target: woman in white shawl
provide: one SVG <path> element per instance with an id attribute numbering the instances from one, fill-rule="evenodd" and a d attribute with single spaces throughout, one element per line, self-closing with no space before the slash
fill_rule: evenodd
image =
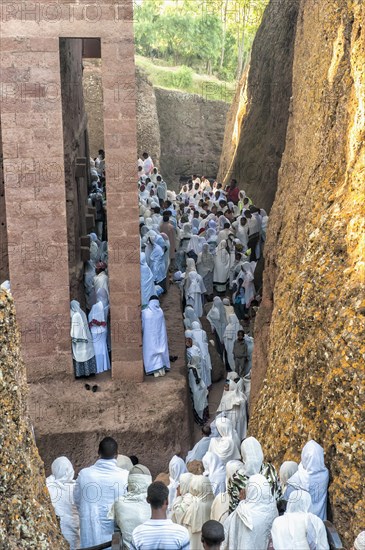
<path id="1" fill-rule="evenodd" d="M 202 247 L 202 251 L 198 254 L 198 258 L 196 266 L 197 271 L 199 275 L 203 278 L 203 282 L 205 286 L 207 295 L 210 296 L 213 294 L 213 278 L 214 262 L 214 258 L 212 254 L 209 250 L 209 246 L 208 243 L 204 243 Z"/>
<path id="2" fill-rule="evenodd" d="M 208 227 L 206 230 L 205 234 L 205 238 L 207 242 L 209 247 L 209 250 L 211 253 L 215 253 L 217 245 L 217 234 L 216 229 L 212 227 Z"/>
<path id="3" fill-rule="evenodd" d="M 193 307 L 189 305 L 185 307 L 184 314 L 184 326 L 186 330 L 192 330 L 192 323 L 195 322 L 199 323 L 200 328 L 202 327 L 201 323 L 195 312 Z"/>
<path id="4" fill-rule="evenodd" d="M 181 520 L 188 508 L 192 501 L 192 497 L 189 492 L 191 479 L 195 476 L 192 473 L 188 472 L 180 475 L 179 486 L 178 484 L 177 490 L 176 497 L 173 504 L 171 518 L 173 522 L 181 525 Z"/>
<path id="5" fill-rule="evenodd" d="M 189 492 L 192 497 L 191 502 L 182 518 L 181 523 L 188 529 L 190 538 L 190 548 L 193 550 L 204 550 L 201 540 L 201 532 L 203 524 L 210 519 L 211 506 L 214 498 L 210 482 L 207 478 L 201 475 L 194 475 L 190 482 Z"/>
<path id="6" fill-rule="evenodd" d="M 259 474 L 251 476 L 246 486 L 246 498 L 240 502 L 237 508 L 227 519 L 224 524 L 225 536 L 225 540 L 220 548 L 223 550 L 235 550 L 240 549 L 259 550 L 263 550 L 267 548 L 270 537 L 270 532 L 273 522 L 278 515 L 275 498 L 272 497 L 270 485 L 266 478 Z"/>
<path id="7" fill-rule="evenodd" d="M 191 327 L 192 332 L 193 340 L 200 350 L 202 359 L 202 377 L 204 381 L 207 388 L 209 388 L 212 384 L 212 380 L 211 375 L 212 367 L 210 355 L 208 345 L 208 340 L 206 332 L 202 329 L 200 324 L 197 322 L 193 322 Z"/>
<path id="8" fill-rule="evenodd" d="M 144 366 L 146 374 L 154 374 L 155 377 L 162 376 L 170 369 L 170 365 L 167 334 L 164 314 L 160 306 L 159 300 L 156 296 L 152 296 L 146 308 L 142 309 L 142 326 L 143 358 Z"/>
<path id="9" fill-rule="evenodd" d="M 256 291 L 254 283 L 254 274 L 257 262 L 244 262 L 241 271 L 238 276 L 235 282 L 238 286 L 238 279 L 243 277 L 243 286 L 245 290 L 245 303 L 247 310 L 250 306 L 252 301 L 255 297 Z"/>
<path id="10" fill-rule="evenodd" d="M 181 475 L 188 472 L 186 465 L 184 461 L 180 456 L 174 455 L 169 463 L 169 474 L 170 482 L 168 486 L 169 492 L 168 505 L 168 509 L 171 515 L 175 499 L 177 495 L 177 489 L 179 485 Z"/>
<path id="11" fill-rule="evenodd" d="M 97 367 L 97 374 L 111 369 L 107 343 L 107 320 L 105 319 L 104 306 L 102 302 L 98 301 L 92 308 L 89 314 L 88 318 L 90 330 L 92 336 L 94 348 Z"/>
<path id="12" fill-rule="evenodd" d="M 190 282 L 189 275 L 192 272 L 196 272 L 196 267 L 195 260 L 192 258 L 187 258 L 186 263 L 186 267 L 182 284 L 183 296 L 184 300 L 183 301 L 186 305 L 187 294 Z"/>
<path id="13" fill-rule="evenodd" d="M 229 497 L 228 490 L 225 491 L 217 495 L 214 500 L 212 506 L 210 519 L 218 521 L 223 524 L 229 515 Z M 229 482 L 234 474 L 242 468 L 242 462 L 238 460 L 233 460 L 226 463 L 226 488 L 228 488 Z"/>
<path id="14" fill-rule="evenodd" d="M 237 338 L 237 334 L 239 330 L 242 330 L 242 327 L 235 313 L 234 313 L 230 315 L 229 314 L 228 323 L 224 332 L 223 339 L 225 348 L 227 371 L 229 367 L 233 372 L 235 368 L 235 361 L 233 351 L 234 344 Z"/>
<path id="15" fill-rule="evenodd" d="M 187 247 L 187 252 L 193 251 L 196 255 L 197 257 L 202 251 L 203 246 L 206 242 L 206 241 L 204 237 L 200 237 L 197 235 L 192 235 L 190 239 L 189 243 Z"/>
<path id="16" fill-rule="evenodd" d="M 71 331 L 73 363 L 76 378 L 93 375 L 97 373 L 97 364 L 96 362 L 92 336 L 90 332 L 86 315 L 82 310 L 78 301 L 72 300 L 70 305 L 71 323 Z"/>
<path id="17" fill-rule="evenodd" d="M 322 520 L 315 515 L 309 512 L 312 504 L 310 495 L 305 491 L 301 490 L 292 492 L 289 498 L 286 511 L 284 515 L 275 519 L 273 523 L 271 531 L 274 550 L 291 550 L 295 549 L 306 550 L 328 550 L 329 548 L 325 526 Z"/>
<path id="18" fill-rule="evenodd" d="M 292 461 L 284 461 L 280 468 L 279 472 L 279 476 L 281 489 L 283 496 L 285 492 L 287 487 L 288 481 L 298 470 L 298 465 L 296 462 Z"/>
<path id="19" fill-rule="evenodd" d="M 141 303 L 142 307 L 147 306 L 150 299 L 156 293 L 155 290 L 154 277 L 150 268 L 147 264 L 146 260 L 145 253 L 141 252 L 140 259 L 141 283 Z"/>
<path id="20" fill-rule="evenodd" d="M 150 472 L 145 466 L 138 464 L 129 471 L 128 480 L 128 489 L 125 495 L 121 496 L 114 504 L 108 516 L 108 519 L 114 519 L 121 531 L 123 540 L 123 548 L 129 549 L 131 546 L 133 530 L 140 525 L 149 519 L 151 515 L 151 511 L 150 506 L 147 502 L 147 491 L 148 487 L 152 482 L 152 477 Z"/>
<path id="21" fill-rule="evenodd" d="M 216 412 L 220 412 L 227 418 L 232 422 L 233 427 L 236 431 L 241 442 L 246 437 L 247 429 L 246 398 L 235 382 L 230 379 L 225 385 L 220 403 Z"/>
<path id="22" fill-rule="evenodd" d="M 297 490 L 301 489 L 310 493 L 312 504 L 311 512 L 323 520 L 327 520 L 327 493 L 329 477 L 328 470 L 324 463 L 324 450 L 317 442 L 311 440 L 302 448 L 301 461 L 298 467 L 298 471 L 288 480 L 288 485 L 285 497 L 287 498 L 293 489 Z"/>
<path id="23" fill-rule="evenodd" d="M 227 323 L 226 312 L 222 300 L 218 297 L 214 297 L 212 307 L 207 315 L 207 319 L 211 326 L 212 331 L 215 335 L 216 344 L 217 350 L 221 357 L 223 357 L 223 341 L 224 333 Z"/>
<path id="24" fill-rule="evenodd" d="M 74 476 L 74 470 L 72 465 L 68 458 L 62 456 L 53 461 L 51 468 L 52 475 L 47 478 L 46 483 L 56 515 L 60 518 L 60 526 L 62 534 L 70 546 L 70 550 L 74 550 L 79 547 L 79 515 L 74 500 L 73 494 L 75 485 Z"/>
<path id="25" fill-rule="evenodd" d="M 217 292 L 226 292 L 227 283 L 229 278 L 230 262 L 230 254 L 227 248 L 227 242 L 224 240 L 220 242 L 217 248 L 216 253 L 214 261 L 213 283 L 216 288 Z"/>
<path id="26" fill-rule="evenodd" d="M 237 441 L 237 434 L 234 435 L 233 427 L 231 421 L 227 418 L 220 417 L 216 419 L 215 424 L 217 430 L 219 434 L 219 437 L 214 437 L 210 443 L 209 451 L 215 453 L 220 459 L 224 466 L 228 461 L 241 458 L 238 446 L 240 441 Z"/>
<path id="27" fill-rule="evenodd" d="M 188 281 L 186 293 L 186 304 L 192 306 L 198 318 L 203 316 L 203 297 L 206 290 L 203 281 L 202 277 L 195 271 L 191 271 L 188 276 Z"/>
<path id="28" fill-rule="evenodd" d="M 224 493 L 226 489 L 226 470 L 224 465 L 216 454 L 208 451 L 204 456 L 202 460 L 203 465 L 205 470 L 203 475 L 209 478 L 214 496 L 216 496 L 221 493 Z"/>
<path id="29" fill-rule="evenodd" d="M 200 425 L 204 425 L 209 416 L 208 403 L 208 390 L 206 384 L 204 383 L 202 371 L 202 358 L 200 350 L 198 346 L 194 344 L 192 331 L 185 331 L 186 349 L 186 353 L 188 373 L 189 386 L 191 394 L 193 406 L 193 413 L 195 422 Z"/>

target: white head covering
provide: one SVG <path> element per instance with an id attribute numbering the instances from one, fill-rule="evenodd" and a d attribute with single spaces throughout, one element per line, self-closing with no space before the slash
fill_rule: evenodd
<path id="1" fill-rule="evenodd" d="M 354 549 L 357 550 L 365 550 L 365 531 L 362 531 L 356 538 L 354 542 Z"/>
<path id="2" fill-rule="evenodd" d="M 10 281 L 9 280 L 5 280 L 0 286 L 0 288 L 10 293 L 11 291 L 10 285 Z"/>
<path id="3" fill-rule="evenodd" d="M 94 357 L 95 353 L 92 342 L 92 338 L 87 320 L 86 315 L 81 308 L 79 302 L 75 300 L 72 300 L 70 305 L 71 321 L 71 330 L 70 335 L 73 341 L 72 348 L 74 359 L 78 362 L 85 362 Z"/>
<path id="4" fill-rule="evenodd" d="M 191 534 L 199 533 L 201 530 L 204 523 L 210 519 L 210 512 L 214 496 L 212 490 L 210 481 L 205 477 L 201 475 L 195 475 L 191 478 L 190 483 L 189 491 L 193 498 L 189 506 L 182 519 L 182 524 L 189 527 Z"/>
<path id="5" fill-rule="evenodd" d="M 216 428 L 220 436 L 221 437 L 216 438 L 212 438 L 209 448 L 209 451 L 214 453 L 220 458 L 221 462 L 225 465 L 229 461 L 235 459 L 239 459 L 240 457 L 239 453 L 233 433 L 233 427 L 231 422 L 228 418 L 224 418 L 218 417 L 215 421 Z"/>
<path id="6" fill-rule="evenodd" d="M 284 461 L 280 468 L 279 475 L 281 484 L 282 492 L 283 493 L 284 493 L 287 485 L 288 480 L 296 473 L 298 469 L 298 465 L 296 462 L 292 461 Z"/>
<path id="7" fill-rule="evenodd" d="M 52 480 L 62 484 L 72 482 L 74 478 L 74 469 L 69 459 L 65 456 L 61 456 L 54 460 L 51 466 L 52 474 L 54 479 Z"/>
<path id="8" fill-rule="evenodd" d="M 241 454 L 243 465 L 242 473 L 247 476 L 251 476 L 259 473 L 262 466 L 263 460 L 264 458 L 261 445 L 253 436 L 247 438 L 242 442 L 241 447 Z"/>
<path id="9" fill-rule="evenodd" d="M 176 455 L 174 455 L 170 461 L 169 466 L 169 472 L 170 482 L 168 487 L 169 489 L 169 507 L 171 511 L 173 504 L 176 497 L 176 493 L 179 483 L 181 474 L 186 473 L 188 471 L 185 463 L 182 458 L 181 458 Z"/>
<path id="10" fill-rule="evenodd" d="M 312 507 L 311 512 L 318 516 L 324 521 L 327 516 L 326 512 L 327 504 L 327 491 L 329 478 L 329 474 L 324 462 L 324 451 L 322 447 L 312 439 L 303 448 L 301 455 L 301 462 L 298 467 L 298 471 L 289 479 L 288 483 L 296 488 L 305 490 L 310 493 L 312 500 Z"/>
<path id="11" fill-rule="evenodd" d="M 227 323 L 226 312 L 222 300 L 218 297 L 214 297 L 212 307 L 208 313 L 207 318 L 210 323 L 214 328 L 218 335 L 221 342 L 223 342 L 223 337 L 224 333 Z"/>
<path id="12" fill-rule="evenodd" d="M 200 237 L 197 235 L 193 235 L 190 240 L 187 248 L 187 252 L 191 251 L 192 249 L 198 256 L 202 251 L 203 246 L 206 242 L 206 241 L 204 237 Z"/>
<path id="13" fill-rule="evenodd" d="M 208 477 L 211 483 L 212 489 L 215 496 L 220 493 L 226 490 L 225 480 L 226 482 L 226 471 L 224 466 L 219 457 L 214 453 L 208 451 L 204 456 L 202 460 L 203 465 L 205 470 L 203 475 Z"/>
<path id="14" fill-rule="evenodd" d="M 130 471 L 133 467 L 133 464 L 131 460 L 128 456 L 124 455 L 118 454 L 117 459 L 117 466 L 122 469 Z"/>

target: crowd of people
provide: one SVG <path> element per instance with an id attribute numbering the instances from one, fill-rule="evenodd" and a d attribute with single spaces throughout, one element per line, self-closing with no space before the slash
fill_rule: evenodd
<path id="1" fill-rule="evenodd" d="M 72 549 L 88 547 L 110 541 L 114 531 L 120 528 L 124 549 L 141 550 L 200 549 L 227 550 L 293 550 L 325 550 L 329 548 L 324 522 L 327 512 L 328 471 L 325 465 L 323 448 L 312 439 L 302 448 L 301 462 L 287 461 L 280 466 L 279 474 L 272 463 L 265 461 L 260 443 L 253 437 L 247 437 L 248 411 L 253 340 L 250 334 L 250 320 L 260 300 L 255 284 L 255 269 L 262 252 L 268 218 L 264 210 L 255 206 L 233 179 L 228 188 L 202 177 L 194 176 L 177 193 L 171 192 L 146 152 L 138 162 L 138 185 L 140 217 L 141 271 L 141 307 L 144 369 L 147 375 L 165 376 L 176 357 L 170 357 L 163 308 L 159 301 L 172 284 L 179 287 L 181 298 L 181 315 L 185 327 L 186 369 L 195 421 L 201 426 L 202 437 L 185 457 L 178 453 L 171 458 L 167 472 L 159 474 L 154 480 L 148 467 L 139 463 L 138 457 L 118 454 L 118 443 L 108 436 L 100 442 L 97 461 L 89 467 L 82 469 L 75 480 L 71 462 L 65 456 L 55 460 L 47 484 L 64 536 Z M 85 275 L 88 315 L 82 311 L 78 302 L 71 302 L 73 356 L 76 376 L 88 376 L 109 368 L 110 340 L 108 336 L 109 295 L 104 217 L 95 234 L 91 235 L 90 256 Z M 208 397 L 212 384 L 212 348 L 219 355 L 226 369 L 226 377 L 220 403 L 213 417 L 209 415 Z M 365 533 L 360 533 L 354 544 L 354 550 L 365 550 Z"/>

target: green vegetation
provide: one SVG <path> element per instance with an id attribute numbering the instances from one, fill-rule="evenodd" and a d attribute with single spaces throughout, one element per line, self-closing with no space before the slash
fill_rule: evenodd
<path id="1" fill-rule="evenodd" d="M 137 53 L 154 61 L 156 65 L 160 62 L 165 66 L 186 66 L 178 77 L 175 70 L 172 83 L 175 87 L 194 86 L 194 75 L 187 72 L 188 67 L 197 73 L 215 76 L 224 81 L 232 82 L 239 79 L 250 54 L 252 43 L 268 0 L 136 0 L 134 11 L 136 46 Z"/>
<path id="2" fill-rule="evenodd" d="M 144 57 L 136 55 L 136 65 L 144 69 L 154 86 L 170 89 L 175 89 L 200 95 L 209 100 L 220 100 L 231 103 L 235 89 L 235 82 L 224 82 L 213 76 L 201 75 L 194 73 L 192 69 L 186 66 L 174 67 L 157 64 Z"/>

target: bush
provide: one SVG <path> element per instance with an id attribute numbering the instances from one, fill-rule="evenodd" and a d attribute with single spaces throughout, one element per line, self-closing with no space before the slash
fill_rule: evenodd
<path id="1" fill-rule="evenodd" d="M 179 89 L 187 90 L 192 87 L 193 81 L 193 72 L 191 68 L 183 65 L 177 71 L 172 74 L 172 78 L 173 86 Z"/>

